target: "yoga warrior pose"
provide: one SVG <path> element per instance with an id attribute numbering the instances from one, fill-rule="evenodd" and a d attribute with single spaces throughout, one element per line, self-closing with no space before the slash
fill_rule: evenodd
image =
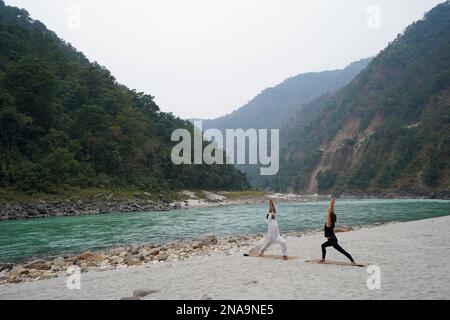
<path id="1" fill-rule="evenodd" d="M 331 246 L 344 255 L 351 261 L 352 265 L 357 265 L 351 255 L 347 252 L 338 244 L 338 240 L 334 232 L 334 229 L 337 218 L 334 212 L 334 208 L 335 198 L 332 198 L 328 212 L 327 222 L 324 227 L 325 237 L 329 240 L 321 245 L 322 251 L 322 258 L 319 263 L 324 263 L 326 255 L 326 248 Z"/>
<path id="2" fill-rule="evenodd" d="M 283 255 L 283 259 L 288 260 L 287 252 L 287 248 L 286 244 L 284 240 L 281 236 L 279 232 L 279 228 L 276 219 L 276 210 L 274 204 L 271 199 L 269 202 L 269 212 L 267 216 L 268 231 L 263 244 L 260 251 L 259 256 L 262 256 L 267 249 L 273 244 L 277 243 L 281 246 Z"/>

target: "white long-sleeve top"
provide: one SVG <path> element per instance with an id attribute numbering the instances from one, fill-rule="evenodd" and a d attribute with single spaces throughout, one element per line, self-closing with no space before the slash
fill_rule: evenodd
<path id="1" fill-rule="evenodd" d="M 279 237 L 280 237 L 279 229 L 277 221 L 272 217 L 275 216 L 271 213 L 270 212 L 267 221 L 268 227 L 267 238 L 270 240 L 275 240 Z"/>

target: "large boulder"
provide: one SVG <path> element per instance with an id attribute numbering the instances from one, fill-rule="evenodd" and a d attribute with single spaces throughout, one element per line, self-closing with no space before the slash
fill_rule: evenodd
<path id="1" fill-rule="evenodd" d="M 9 272 L 7 281 L 10 283 L 18 283 L 22 281 L 21 276 L 22 275 L 18 272 L 13 270 Z"/>
<path id="2" fill-rule="evenodd" d="M 92 261 L 93 259 L 96 263 L 100 263 L 102 262 L 108 258 L 106 255 L 98 253 L 97 253 L 92 256 Z"/>
<path id="3" fill-rule="evenodd" d="M 50 270 L 51 268 L 51 263 L 43 260 L 35 260 L 25 265 L 24 264 L 24 268 L 30 269 L 41 270 Z"/>
<path id="4" fill-rule="evenodd" d="M 51 264 L 56 267 L 61 268 L 65 267 L 67 263 L 66 262 L 64 258 L 63 257 L 59 257 L 57 258 L 53 260 L 52 260 Z"/>
<path id="5" fill-rule="evenodd" d="M 48 214 L 48 211 L 45 205 L 44 204 L 40 204 L 36 206 L 36 211 L 37 209 L 38 214 L 43 215 Z"/>
<path id="6" fill-rule="evenodd" d="M 177 202 L 173 204 L 173 209 L 182 209 L 182 204 L 179 202 Z"/>
<path id="7" fill-rule="evenodd" d="M 81 254 L 78 257 L 79 260 L 87 260 L 94 256 L 95 255 L 91 252 L 85 252 Z"/>
<path id="8" fill-rule="evenodd" d="M 206 246 L 209 245 L 213 245 L 218 243 L 218 240 L 217 239 L 214 235 L 210 235 L 208 236 L 201 241 L 202 244 Z"/>
<path id="9" fill-rule="evenodd" d="M 125 259 L 125 261 L 128 267 L 129 266 L 133 266 L 137 265 L 141 263 L 141 260 L 139 258 L 135 257 L 129 257 Z"/>
<path id="10" fill-rule="evenodd" d="M 154 256 L 159 254 L 160 252 L 160 250 L 158 248 L 154 248 L 152 249 L 148 252 L 149 254 L 150 255 Z"/>
<path id="11" fill-rule="evenodd" d="M 165 253 L 161 253 L 158 257 L 158 261 L 166 261 L 169 257 L 169 255 Z"/>
<path id="12" fill-rule="evenodd" d="M 194 241 L 192 244 L 192 248 L 195 249 L 201 249 L 203 246 L 203 242 L 199 241 Z"/>

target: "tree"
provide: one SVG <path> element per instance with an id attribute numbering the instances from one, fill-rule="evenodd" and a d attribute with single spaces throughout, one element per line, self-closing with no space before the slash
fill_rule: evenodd
<path id="1" fill-rule="evenodd" d="M 28 58 L 21 58 L 18 62 L 10 64 L 6 70 L 2 80 L 3 86 L 14 99 L 17 110 L 27 116 L 31 117 L 35 126 L 48 130 L 52 127 L 55 113 L 54 93 L 56 82 L 54 75 L 49 70 L 49 66 L 40 59 Z"/>

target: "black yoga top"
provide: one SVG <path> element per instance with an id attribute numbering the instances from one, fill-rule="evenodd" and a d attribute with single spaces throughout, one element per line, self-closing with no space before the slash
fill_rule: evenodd
<path id="1" fill-rule="evenodd" d="M 325 237 L 327 238 L 331 238 L 336 237 L 335 233 L 334 232 L 335 223 L 336 219 L 336 216 L 335 216 L 333 217 L 332 218 L 332 223 L 331 227 L 327 227 L 327 224 L 324 225 L 324 229 Z"/>
<path id="2" fill-rule="evenodd" d="M 336 237 L 334 231 L 334 227 L 327 227 L 327 226 L 325 223 L 324 229 L 325 237 L 328 238 Z"/>

